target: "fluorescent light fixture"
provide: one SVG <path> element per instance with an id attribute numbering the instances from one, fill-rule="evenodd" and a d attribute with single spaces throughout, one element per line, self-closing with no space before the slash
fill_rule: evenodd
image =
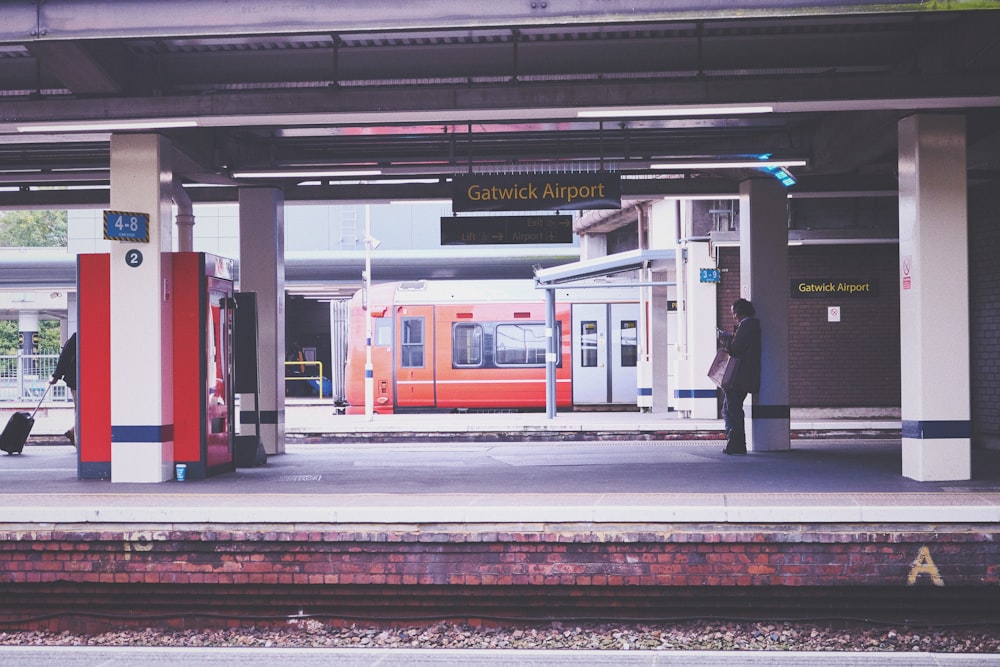
<path id="1" fill-rule="evenodd" d="M 577 117 L 581 118 L 634 117 L 676 117 L 739 114 L 772 113 L 774 110 L 772 106 L 765 105 L 743 106 L 721 106 L 695 107 L 687 107 L 679 106 L 646 108 L 648 107 L 635 107 L 600 109 L 585 109 L 577 112 Z"/>
<path id="2" fill-rule="evenodd" d="M 665 170 L 678 169 L 719 169 L 780 167 L 805 166 L 808 162 L 803 159 L 770 159 L 766 160 L 754 159 L 744 160 L 725 160 L 696 162 L 690 161 L 676 161 L 650 164 L 650 169 L 661 169 Z"/>
<path id="3" fill-rule="evenodd" d="M 40 132 L 108 131 L 123 130 L 164 129 L 172 128 L 193 127 L 198 125 L 197 121 L 192 119 L 145 119 L 141 120 L 89 121 L 50 123 L 33 123 L 17 126 L 17 131 L 23 133 Z"/>
<path id="4" fill-rule="evenodd" d="M 236 172 L 232 174 L 232 178 L 244 178 L 248 179 L 261 178 L 312 178 L 345 177 L 376 176 L 382 174 L 381 170 L 373 169 L 361 169 L 357 170 L 314 170 L 310 171 L 274 170 L 251 171 L 245 172 Z"/>

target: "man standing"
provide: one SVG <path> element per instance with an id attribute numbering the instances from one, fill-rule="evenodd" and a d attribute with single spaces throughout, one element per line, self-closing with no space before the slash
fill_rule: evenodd
<path id="1" fill-rule="evenodd" d="M 755 316 L 755 310 L 750 301 L 741 298 L 732 303 L 731 312 L 736 322 L 733 333 L 719 331 L 720 343 L 732 357 L 739 360 L 739 365 L 732 381 L 728 387 L 723 388 L 723 415 L 727 438 L 727 445 L 723 452 L 728 455 L 746 455 L 746 445 L 745 418 L 743 404 L 748 394 L 757 393 L 760 387 L 761 367 L 761 323 Z"/>
<path id="2" fill-rule="evenodd" d="M 74 426 L 64 433 L 65 437 L 75 446 L 75 430 L 76 416 L 78 412 L 77 379 L 77 339 L 75 331 L 64 345 L 61 352 L 49 384 L 55 384 L 62 378 L 70 389 L 74 405 Z"/>

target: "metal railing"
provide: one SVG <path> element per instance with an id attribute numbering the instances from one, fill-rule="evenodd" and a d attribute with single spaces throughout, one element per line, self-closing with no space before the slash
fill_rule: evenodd
<path id="1" fill-rule="evenodd" d="M 0 401 L 22 401 L 39 400 L 44 394 L 58 361 L 58 354 L 38 355 L 0 355 Z M 69 388 L 60 380 L 51 390 L 47 400 L 58 401 L 70 401 L 71 397 Z"/>
<path id="2" fill-rule="evenodd" d="M 285 366 L 286 370 L 285 375 L 285 380 L 289 381 L 304 380 L 302 381 L 316 380 L 318 388 L 319 398 L 323 399 L 323 366 L 321 361 L 313 361 L 297 360 L 295 361 L 286 361 Z M 318 375 L 314 376 L 302 375 L 295 374 L 290 376 L 288 373 L 288 366 L 313 366 L 318 368 Z"/>

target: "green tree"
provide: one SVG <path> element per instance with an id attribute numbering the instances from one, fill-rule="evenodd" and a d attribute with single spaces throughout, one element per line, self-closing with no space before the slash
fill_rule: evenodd
<path id="1" fill-rule="evenodd" d="M 68 236 L 67 211 L 44 210 L 42 211 L 10 211 L 0 214 L 0 247 L 66 247 Z"/>
<path id="2" fill-rule="evenodd" d="M 16 355 L 18 348 L 18 325 L 16 320 L 0 320 L 0 355 Z"/>
<path id="3" fill-rule="evenodd" d="M 38 342 L 39 354 L 58 354 L 61 350 L 62 343 L 61 338 L 61 323 L 56 320 L 43 320 L 39 322 Z M 19 349 L 19 326 L 17 320 L 0 320 L 0 355 L 16 355 Z"/>
<path id="4" fill-rule="evenodd" d="M 54 320 L 44 320 L 39 323 L 39 354 L 58 354 L 61 350 L 61 322 Z"/>

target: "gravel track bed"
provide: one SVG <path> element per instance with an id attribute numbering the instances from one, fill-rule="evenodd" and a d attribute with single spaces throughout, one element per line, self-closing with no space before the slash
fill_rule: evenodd
<path id="1" fill-rule="evenodd" d="M 164 646 L 362 648 L 595 649 L 616 650 L 739 650 L 994 653 L 1000 652 L 1000 626 L 910 628 L 848 623 L 769 623 L 697 621 L 663 624 L 599 624 L 547 623 L 543 625 L 475 626 L 443 622 L 419 625 L 328 625 L 310 618 L 281 629 L 246 627 L 211 630 L 116 630 L 88 636 L 65 632 L 0 632 L 0 645 L 85 646 Z"/>

